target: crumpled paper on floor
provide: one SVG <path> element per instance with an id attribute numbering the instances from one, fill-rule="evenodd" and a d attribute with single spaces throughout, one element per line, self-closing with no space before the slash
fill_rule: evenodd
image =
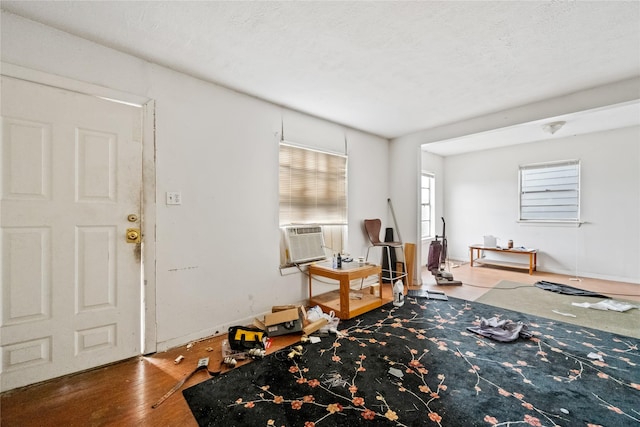
<path id="1" fill-rule="evenodd" d="M 586 303 L 588 302 L 581 303 L 577 303 L 573 302 L 572 305 L 584 308 L 590 308 L 600 310 L 608 310 L 620 312 L 624 312 L 637 307 L 637 306 L 624 302 L 612 300 L 604 300 L 597 303 Z"/>

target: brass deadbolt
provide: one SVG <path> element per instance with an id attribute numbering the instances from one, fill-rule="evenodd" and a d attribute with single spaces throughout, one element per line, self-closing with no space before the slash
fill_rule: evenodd
<path id="1" fill-rule="evenodd" d="M 140 243 L 141 239 L 141 234 L 139 229 L 135 228 L 128 228 L 126 232 L 126 239 L 127 243 Z"/>
<path id="2" fill-rule="evenodd" d="M 129 214 L 127 218 L 129 222 L 136 222 L 138 220 L 138 216 L 135 214 Z"/>

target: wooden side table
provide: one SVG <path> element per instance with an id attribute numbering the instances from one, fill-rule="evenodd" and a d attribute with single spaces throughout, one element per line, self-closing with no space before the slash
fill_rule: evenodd
<path id="1" fill-rule="evenodd" d="M 511 249 L 495 247 L 487 247 L 478 244 L 469 246 L 470 252 L 470 266 L 474 267 L 474 261 L 481 264 L 498 266 L 514 268 L 527 269 L 530 275 L 537 269 L 537 249 L 521 249 L 513 248 Z M 487 260 L 480 258 L 481 254 L 481 251 L 490 251 L 504 253 L 523 255 L 528 255 L 529 259 L 528 265 L 526 264 L 507 262 L 494 260 Z M 477 258 L 474 258 L 474 251 L 477 251 Z"/>
<path id="2" fill-rule="evenodd" d="M 343 263 L 343 268 L 335 269 L 328 263 L 311 264 L 308 268 L 309 282 L 309 306 L 317 305 L 325 312 L 334 311 L 338 318 L 346 320 L 379 307 L 388 301 L 382 299 L 382 289 L 376 296 L 363 291 L 357 291 L 357 298 L 353 299 L 350 285 L 352 280 L 364 278 L 378 274 L 378 283 L 381 284 L 381 266 L 371 264 L 359 265 L 355 263 Z M 314 296 L 312 290 L 313 275 L 339 281 L 339 290 L 329 292 Z"/>

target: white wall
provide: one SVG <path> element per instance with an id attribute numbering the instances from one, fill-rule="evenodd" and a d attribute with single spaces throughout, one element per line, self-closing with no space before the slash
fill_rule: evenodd
<path id="1" fill-rule="evenodd" d="M 396 209 L 405 212 L 398 221 L 402 236 L 408 241 L 407 236 L 417 236 L 418 215 L 414 207 L 419 202 L 417 193 L 413 190 L 416 183 L 415 176 L 420 173 L 420 165 L 414 160 L 420 157 L 420 147 L 425 144 L 444 141 L 455 138 L 536 121 L 543 120 L 572 113 L 633 101 L 640 99 L 640 76 L 629 79 L 573 93 L 567 94 L 514 108 L 444 125 L 396 138 L 391 141 L 390 164 L 390 191 L 396 203 Z"/>
<path id="2" fill-rule="evenodd" d="M 467 245 L 481 241 L 484 234 L 493 234 L 506 239 L 513 239 L 515 244 L 538 247 L 541 251 L 540 269 L 573 275 L 577 267 L 579 276 L 640 283 L 640 155 L 639 151 L 640 137 L 638 127 L 531 144 L 444 158 L 443 214 L 447 222 L 447 236 L 450 256 L 464 260 L 468 259 Z M 405 136 L 391 141 L 392 169 L 404 168 L 403 174 L 390 174 L 391 193 L 409 208 L 419 202 L 414 190 L 407 191 L 415 184 L 409 177 L 420 172 L 420 168 L 411 169 L 422 145 L 562 114 L 628 101 L 630 96 L 637 96 L 639 79 L 553 99 Z M 568 158 L 583 159 L 583 194 L 582 217 L 588 223 L 579 228 L 517 225 L 517 164 L 561 160 Z M 417 235 L 417 214 L 411 217 L 412 209 L 407 209 L 399 225 L 403 235 Z M 475 219 L 479 214 L 485 221 L 480 222 Z M 620 209 L 613 207 L 625 200 Z M 487 188 L 478 193 L 480 186 Z M 427 254 L 422 253 L 424 263 Z"/>
<path id="3" fill-rule="evenodd" d="M 445 210 L 447 214 L 447 238 L 450 257 L 461 260 L 469 260 L 468 244 L 481 243 L 484 235 L 494 235 L 505 244 L 511 238 L 516 246 L 534 247 L 539 249 L 538 264 L 540 270 L 573 275 L 584 276 L 640 283 L 640 169 L 640 126 L 621 129 L 452 156 L 445 158 Z M 579 229 L 575 226 L 518 223 L 518 165 L 554 161 L 578 158 L 581 162 L 581 219 L 586 222 Z"/>
<path id="4" fill-rule="evenodd" d="M 303 302 L 307 296 L 307 280 L 302 274 L 281 276 L 279 268 L 278 191 L 278 145 L 282 122 L 286 140 L 319 148 L 344 151 L 346 138 L 348 144 L 349 222 L 347 249 L 356 256 L 364 253 L 366 245 L 360 222 L 366 217 L 379 217 L 388 224 L 388 169 L 389 141 L 288 110 L 182 74 L 10 14 L 2 11 L 2 61 L 153 99 L 156 106 L 156 212 L 156 281 L 155 285 L 157 346 L 159 350 L 217 333 L 225 333 L 229 325 L 246 323 L 276 305 Z M 165 206 L 164 199 L 166 191 L 180 191 L 184 200 L 181 206 Z"/>

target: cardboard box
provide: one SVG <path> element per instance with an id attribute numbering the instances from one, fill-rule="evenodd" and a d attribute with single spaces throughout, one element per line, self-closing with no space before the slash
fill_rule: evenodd
<path id="1" fill-rule="evenodd" d="M 310 323 L 309 323 L 304 326 L 302 330 L 305 335 L 309 335 L 319 330 L 324 326 L 328 324 L 328 320 L 326 318 L 322 318 Z"/>
<path id="2" fill-rule="evenodd" d="M 299 307 L 279 311 L 265 315 L 264 324 L 266 333 L 270 337 L 294 333 L 302 331 L 303 323 L 303 317 L 300 311 Z"/>
<path id="3" fill-rule="evenodd" d="M 266 332 L 266 327 L 264 323 L 264 319 L 262 319 L 254 318 L 252 325 L 253 326 L 258 328 Z"/>
<path id="4" fill-rule="evenodd" d="M 298 306 L 296 305 L 283 305 L 279 306 L 272 306 L 272 313 L 276 313 L 276 312 L 288 310 L 296 308 L 298 308 Z"/>

